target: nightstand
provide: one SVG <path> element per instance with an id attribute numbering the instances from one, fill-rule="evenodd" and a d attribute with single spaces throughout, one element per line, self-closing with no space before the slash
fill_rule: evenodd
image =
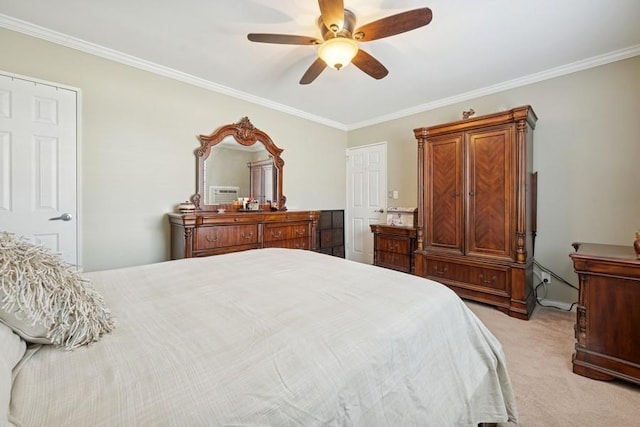
<path id="1" fill-rule="evenodd" d="M 416 246 L 416 229 L 412 227 L 394 226 L 378 224 L 373 224 L 369 226 L 374 235 L 374 265 L 409 273 L 415 273 L 414 253 Z"/>

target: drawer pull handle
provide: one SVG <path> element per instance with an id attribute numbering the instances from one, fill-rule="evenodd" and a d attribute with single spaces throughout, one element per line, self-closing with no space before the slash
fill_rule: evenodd
<path id="1" fill-rule="evenodd" d="M 436 265 L 433 270 L 436 275 L 443 276 L 448 270 L 448 268 L 446 266 L 441 270 L 440 271 Z"/>
<path id="2" fill-rule="evenodd" d="M 491 284 L 495 283 L 496 279 L 497 279 L 495 275 L 492 276 L 491 279 L 485 279 L 483 274 L 479 274 L 479 276 L 480 280 L 485 284 Z"/>
<path id="3" fill-rule="evenodd" d="M 246 240 L 248 240 L 252 238 L 253 236 L 253 232 L 248 233 L 250 234 L 245 234 L 244 231 L 242 234 L 241 232 L 241 237 Z"/>
<path id="4" fill-rule="evenodd" d="M 396 242 L 395 242 L 391 244 L 391 250 L 398 250 L 399 248 L 399 244 Z"/>
<path id="5" fill-rule="evenodd" d="M 271 231 L 270 233 L 271 237 L 276 238 L 282 238 L 282 231 L 278 231 L 278 232 Z"/>
<path id="6" fill-rule="evenodd" d="M 300 236 L 305 235 L 306 230 L 300 229 L 296 229 L 295 232 L 296 236 Z"/>
<path id="7" fill-rule="evenodd" d="M 213 243 L 217 241 L 218 241 L 219 238 L 217 233 L 216 232 L 215 237 L 211 238 L 211 237 L 207 235 L 205 237 L 205 241 L 206 239 L 209 243 Z"/>

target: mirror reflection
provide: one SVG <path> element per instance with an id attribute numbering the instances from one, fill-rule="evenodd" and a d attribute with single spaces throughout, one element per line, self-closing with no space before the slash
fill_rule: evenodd
<path id="1" fill-rule="evenodd" d="M 260 204 L 270 203 L 274 200 L 275 192 L 275 171 L 273 158 L 262 144 L 255 144 L 251 146 L 244 146 L 236 143 L 232 137 L 228 137 L 211 149 L 210 155 L 205 162 L 204 204 L 230 204 L 239 198 L 250 198 L 254 200 L 258 200 Z"/>

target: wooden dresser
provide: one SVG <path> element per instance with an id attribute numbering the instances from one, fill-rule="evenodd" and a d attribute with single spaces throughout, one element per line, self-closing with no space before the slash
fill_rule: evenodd
<path id="1" fill-rule="evenodd" d="M 443 283 L 451 288 L 462 297 L 492 305 L 513 317 L 528 319 L 535 305 L 533 289 L 533 213 L 535 201 L 532 196 L 533 131 L 537 118 L 531 106 L 522 106 L 511 110 L 413 130 L 418 143 L 418 217 L 416 263 L 416 274 Z"/>
<path id="2" fill-rule="evenodd" d="M 414 256 L 414 252 L 416 248 L 416 229 L 412 227 L 394 226 L 379 224 L 370 225 L 371 230 L 374 235 L 374 265 L 410 273 L 414 273 L 415 269 Z"/>
<path id="3" fill-rule="evenodd" d="M 640 384 L 640 263 L 632 246 L 623 246 L 583 243 L 574 243 L 575 253 L 570 254 L 576 272 L 579 278 L 579 299 L 575 329 L 576 344 L 573 359 L 573 372 L 593 379 L 610 380 L 616 378 Z"/>
<path id="4" fill-rule="evenodd" d="M 270 247 L 290 248 L 310 250 L 315 250 L 316 232 L 317 223 L 319 216 L 319 211 L 278 211 L 276 212 L 242 212 L 232 213 L 200 212 L 192 214 L 184 214 L 172 213 L 168 214 L 171 228 L 171 259 L 175 259 L 214 255 L 251 249 Z"/>

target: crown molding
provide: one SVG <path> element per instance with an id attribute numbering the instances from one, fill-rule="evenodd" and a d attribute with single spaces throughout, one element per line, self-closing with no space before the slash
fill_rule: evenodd
<path id="1" fill-rule="evenodd" d="M 346 127 L 348 131 L 366 127 L 428 111 L 481 97 L 547 80 L 588 69 L 633 57 L 640 55 L 640 45 L 635 45 L 630 47 L 572 63 L 504 82 L 450 97 L 423 104 L 369 120 L 351 124 Z"/>
<path id="2" fill-rule="evenodd" d="M 0 13 L 0 26 L 8 29 L 87 53 L 156 74 L 189 84 L 218 93 L 226 95 L 258 105 L 345 131 L 348 129 L 345 124 L 331 120 L 300 110 L 215 83 L 180 71 L 138 58 L 133 56 L 48 29 L 4 15 Z"/>
<path id="3" fill-rule="evenodd" d="M 472 91 L 441 99 L 357 123 L 346 124 L 327 119 L 316 115 L 240 91 L 157 64 L 95 44 L 4 15 L 0 13 L 0 26 L 8 29 L 130 66 L 170 78 L 208 90 L 226 95 L 268 108 L 295 116 L 344 131 L 350 131 L 405 117 L 508 90 L 626 59 L 640 55 L 640 45 L 633 46 L 529 75 Z"/>

